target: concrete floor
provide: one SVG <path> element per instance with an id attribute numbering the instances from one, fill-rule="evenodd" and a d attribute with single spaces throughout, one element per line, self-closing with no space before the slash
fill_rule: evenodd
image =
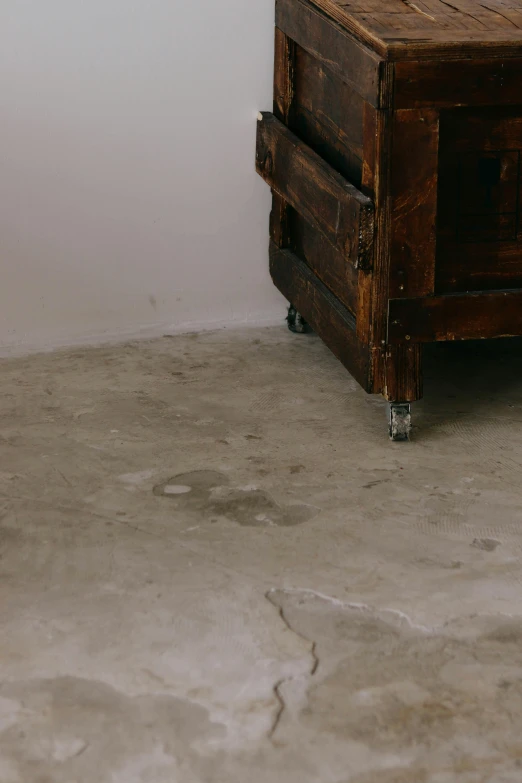
<path id="1" fill-rule="evenodd" d="M 408 445 L 388 442 L 383 401 L 365 395 L 315 336 L 293 336 L 282 327 L 241 333 L 225 332 L 5 360 L 1 363 L 0 428 L 0 782 L 5 783 L 459 783 L 519 783 L 522 779 L 522 481 L 522 346 L 520 342 L 440 347 L 427 352 L 426 400 L 416 406 L 416 439 Z"/>

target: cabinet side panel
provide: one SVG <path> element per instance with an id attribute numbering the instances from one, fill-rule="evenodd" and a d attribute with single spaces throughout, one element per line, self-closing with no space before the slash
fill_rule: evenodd
<path id="1" fill-rule="evenodd" d="M 502 289 L 522 288 L 522 222 L 521 218 L 522 172 L 522 107 L 446 110 L 441 112 L 441 147 L 439 181 L 436 293 L 448 293 Z"/>

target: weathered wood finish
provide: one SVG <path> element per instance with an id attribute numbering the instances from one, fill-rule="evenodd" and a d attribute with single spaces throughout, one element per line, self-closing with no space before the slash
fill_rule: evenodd
<path id="1" fill-rule="evenodd" d="M 258 122 L 256 161 L 257 171 L 276 192 L 318 230 L 356 267 L 366 267 L 371 265 L 374 235 L 374 210 L 372 201 L 345 180 L 271 114 L 266 112 Z"/>
<path id="2" fill-rule="evenodd" d="M 522 228 L 520 217 L 522 182 L 521 178 L 522 138 L 522 107 L 509 108 L 461 109 L 441 112 L 441 128 L 436 293 L 522 287 Z M 481 167 L 489 162 L 497 169 L 498 182 L 490 188 L 485 188 L 481 176 Z"/>
<path id="3" fill-rule="evenodd" d="M 270 237 L 280 248 L 288 247 L 290 242 L 290 227 L 289 223 L 290 215 L 290 208 L 286 201 L 278 194 L 273 191 L 272 208 L 270 215 Z"/>
<path id="4" fill-rule="evenodd" d="M 380 348 L 385 345 L 386 329 L 385 313 L 388 294 L 390 259 L 390 247 L 388 239 L 391 217 L 390 179 L 391 171 L 391 118 L 388 112 L 367 107 L 366 121 L 374 130 L 374 137 L 365 137 L 365 157 L 373 162 L 372 169 L 365 168 L 362 188 L 373 194 L 376 213 L 376 224 L 373 272 L 371 284 L 371 307 L 368 317 L 369 324 L 368 337 L 369 343 Z M 370 153 L 369 147 L 374 147 Z"/>
<path id="5" fill-rule="evenodd" d="M 379 73 L 381 58 L 369 49 L 361 45 L 339 27 L 333 24 L 322 15 L 306 0 L 276 0 L 276 26 L 318 61 L 328 68 L 363 98 L 373 105 L 378 105 L 380 100 L 379 91 Z"/>
<path id="6" fill-rule="evenodd" d="M 404 62 L 396 64 L 395 105 L 397 109 L 406 109 L 426 107 L 485 106 L 521 105 L 520 87 L 522 80 L 522 57 L 513 59 L 491 60 L 467 60 L 459 62 L 446 61 L 426 62 Z"/>
<path id="7" fill-rule="evenodd" d="M 296 44 L 276 27 L 275 32 L 274 59 L 274 91 L 273 114 L 286 125 L 291 125 L 294 96 Z"/>
<path id="8" fill-rule="evenodd" d="M 289 209 L 289 242 L 284 244 L 302 260 L 304 260 L 317 277 L 321 280 L 354 315 L 357 313 L 358 299 L 358 272 L 353 265 L 347 262 L 343 254 L 336 250 L 330 242 L 298 213 L 294 209 Z"/>
<path id="9" fill-rule="evenodd" d="M 385 352 L 385 370 L 386 382 L 383 391 L 383 396 L 390 402 L 413 402 L 422 398 L 423 393 L 422 346 L 418 344 L 403 344 L 401 345 L 388 345 Z"/>
<path id="10" fill-rule="evenodd" d="M 357 307 L 357 336 L 361 341 L 369 346 L 372 375 L 373 391 L 379 394 L 382 390 L 383 374 L 374 371 L 374 365 L 379 363 L 374 361 L 375 352 L 369 345 L 372 338 L 372 310 L 374 281 L 379 277 L 375 270 L 375 264 L 380 264 L 382 254 L 379 246 L 380 234 L 378 221 L 380 212 L 379 208 L 376 212 L 376 225 L 374 255 L 374 273 L 370 273 L 366 270 L 359 270 L 357 285 L 358 300 Z M 379 112 L 366 101 L 363 106 L 362 128 L 363 132 L 363 158 L 361 190 L 375 202 L 379 199 L 376 187 L 377 181 L 377 120 Z"/>
<path id="11" fill-rule="evenodd" d="M 291 123 L 294 97 L 295 67 L 295 56 L 296 44 L 276 27 L 274 45 L 274 93 L 273 108 L 274 116 L 287 125 Z M 289 204 L 279 195 L 272 190 L 273 202 L 270 218 L 270 234 L 273 241 L 280 247 L 287 247 L 289 242 L 288 225 Z"/>
<path id="12" fill-rule="evenodd" d="M 390 187 L 391 195 L 391 263 L 389 297 L 410 296 L 421 296 L 433 293 L 435 277 L 438 164 L 438 146 L 439 114 L 433 110 L 403 110 L 395 112 L 393 122 L 393 155 Z"/>
<path id="13" fill-rule="evenodd" d="M 394 158 L 393 153 L 394 133 L 397 129 L 396 123 L 388 111 L 366 106 L 364 113 L 364 145 L 363 190 L 374 197 L 376 208 L 376 236 L 372 279 L 359 277 L 359 305 L 357 331 L 360 340 L 368 344 L 370 355 L 370 388 L 373 393 L 383 393 L 389 401 L 412 402 L 420 398 L 422 391 L 422 371 L 420 350 L 403 351 L 387 346 L 387 311 L 391 281 L 392 260 L 390 239 L 393 228 L 393 208 L 400 213 L 401 204 L 397 197 L 406 191 L 400 168 L 393 169 Z M 394 66 L 388 66 L 383 71 L 382 94 L 393 94 Z M 396 183 L 396 197 L 394 202 L 392 191 L 393 175 Z M 424 145 L 420 145 L 420 154 L 424 152 Z M 402 153 L 402 163 L 406 162 Z"/>
<path id="14" fill-rule="evenodd" d="M 363 146 L 363 109 L 365 101 L 333 72 L 320 63 L 300 46 L 295 47 L 295 77 L 292 118 L 287 124 L 292 131 L 353 185 L 360 188 L 362 176 Z"/>
<path id="15" fill-rule="evenodd" d="M 389 304 L 389 331 L 388 340 L 390 344 L 414 342 L 421 343 L 443 341 L 495 338 L 522 335 L 522 290 L 515 291 L 480 292 L 414 299 L 402 299 L 391 300 Z"/>
<path id="16" fill-rule="evenodd" d="M 501 0 L 449 0 L 312 0 L 313 4 L 344 29 L 385 58 L 391 61 L 436 59 L 442 57 L 449 59 L 457 59 L 483 57 L 515 57 L 520 54 L 520 41 L 522 37 L 522 5 L 520 0 L 505 2 Z"/>
<path id="17" fill-rule="evenodd" d="M 281 250 L 272 242 L 270 248 L 270 271 L 274 283 L 287 299 L 292 301 L 294 305 L 334 354 L 365 389 L 370 390 L 368 351 L 357 340 L 355 318 L 311 271 L 306 264 L 288 250 Z"/>

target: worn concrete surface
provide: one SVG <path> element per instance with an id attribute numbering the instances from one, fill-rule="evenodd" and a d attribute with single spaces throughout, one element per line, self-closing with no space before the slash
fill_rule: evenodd
<path id="1" fill-rule="evenodd" d="M 429 351 L 425 401 L 415 407 L 416 439 L 408 445 L 388 442 L 383 401 L 365 396 L 315 336 L 297 337 L 282 328 L 240 333 L 226 332 L 7 360 L 0 364 L 0 601 L 0 782 L 5 783 L 430 783 L 519 783 L 522 779 L 522 613 L 520 560 L 522 541 L 522 346 L 520 342 L 444 347 Z"/>

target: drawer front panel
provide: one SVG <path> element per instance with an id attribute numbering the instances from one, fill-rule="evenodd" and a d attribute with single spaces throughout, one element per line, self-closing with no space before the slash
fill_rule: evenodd
<path id="1" fill-rule="evenodd" d="M 372 201 L 333 169 L 318 155 L 295 135 L 272 114 L 260 113 L 257 127 L 256 164 L 257 171 L 276 193 L 329 241 L 338 252 L 356 268 L 367 268 L 371 265 L 374 239 L 374 206 Z"/>

